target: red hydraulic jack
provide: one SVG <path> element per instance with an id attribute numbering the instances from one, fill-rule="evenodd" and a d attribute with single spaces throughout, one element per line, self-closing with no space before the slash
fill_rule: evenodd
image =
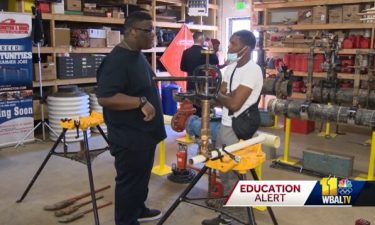
<path id="1" fill-rule="evenodd" d="M 180 143 L 178 143 L 178 148 L 179 148 L 176 154 L 177 158 L 177 166 L 174 162 L 172 165 L 172 172 L 168 177 L 168 179 L 176 183 L 188 183 L 192 181 L 194 179 L 195 175 L 195 171 L 192 169 L 186 167 L 187 163 L 187 150 L 188 146 L 184 144 Z"/>
<path id="2" fill-rule="evenodd" d="M 174 182 L 179 183 L 190 183 L 195 176 L 195 171 L 199 171 L 201 169 L 189 166 L 187 166 L 187 150 L 188 146 L 183 143 L 178 143 L 179 148 L 176 154 L 177 158 L 177 164 L 172 164 L 172 173 L 168 177 L 168 179 Z M 218 198 L 223 197 L 223 185 L 219 182 L 217 178 L 217 174 L 215 170 L 209 169 L 208 173 L 209 177 L 208 187 L 209 193 L 208 193 L 209 197 Z"/>
<path id="3" fill-rule="evenodd" d="M 208 183 L 209 189 L 208 187 L 209 192 L 208 194 L 210 198 L 219 198 L 223 197 L 224 193 L 224 189 L 222 183 L 218 181 L 217 176 L 217 171 L 210 168 L 208 172 L 209 174 L 209 185 Z"/>

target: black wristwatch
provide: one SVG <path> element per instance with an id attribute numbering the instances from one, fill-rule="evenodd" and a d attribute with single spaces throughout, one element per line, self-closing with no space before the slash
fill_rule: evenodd
<path id="1" fill-rule="evenodd" d="M 140 103 L 138 107 L 140 109 L 142 109 L 144 106 L 148 101 L 146 97 L 145 96 L 141 96 L 143 97 L 140 97 Z"/>

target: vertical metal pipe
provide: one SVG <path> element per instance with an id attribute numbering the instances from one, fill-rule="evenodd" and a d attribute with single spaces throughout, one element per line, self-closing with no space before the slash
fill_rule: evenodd
<path id="1" fill-rule="evenodd" d="M 310 48 L 308 62 L 308 71 L 307 82 L 306 86 L 307 86 L 306 96 L 306 100 L 309 101 L 311 100 L 312 90 L 313 75 L 314 57 L 314 45 L 310 46 Z"/>
<path id="2" fill-rule="evenodd" d="M 202 118 L 201 137 L 200 154 L 207 156 L 208 156 L 209 152 L 208 151 L 209 143 L 209 139 L 210 131 L 209 127 L 210 115 L 209 117 L 210 111 L 210 104 L 209 100 L 203 100 L 201 101 L 202 111 Z"/>

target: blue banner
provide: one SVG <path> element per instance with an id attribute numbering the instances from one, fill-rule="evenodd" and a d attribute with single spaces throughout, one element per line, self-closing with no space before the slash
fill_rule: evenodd
<path id="1" fill-rule="evenodd" d="M 21 140 L 28 132 L 33 129 L 33 90 L 32 81 L 33 75 L 31 27 L 31 14 L 12 13 L 0 12 L 0 146 L 5 146 L 14 144 Z M 30 134 L 25 141 L 30 141 L 34 139 L 34 134 Z"/>

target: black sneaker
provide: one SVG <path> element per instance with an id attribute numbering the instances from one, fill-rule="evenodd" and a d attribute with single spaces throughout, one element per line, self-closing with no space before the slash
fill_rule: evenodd
<path id="1" fill-rule="evenodd" d="M 146 209 L 138 219 L 138 222 L 144 222 L 156 220 L 160 218 L 161 218 L 162 214 L 161 211 L 160 211 L 156 209 Z"/>
<path id="2" fill-rule="evenodd" d="M 202 221 L 202 225 L 231 225 L 231 220 L 222 218 L 223 217 L 220 216 L 216 217 L 212 219 L 207 219 Z"/>

